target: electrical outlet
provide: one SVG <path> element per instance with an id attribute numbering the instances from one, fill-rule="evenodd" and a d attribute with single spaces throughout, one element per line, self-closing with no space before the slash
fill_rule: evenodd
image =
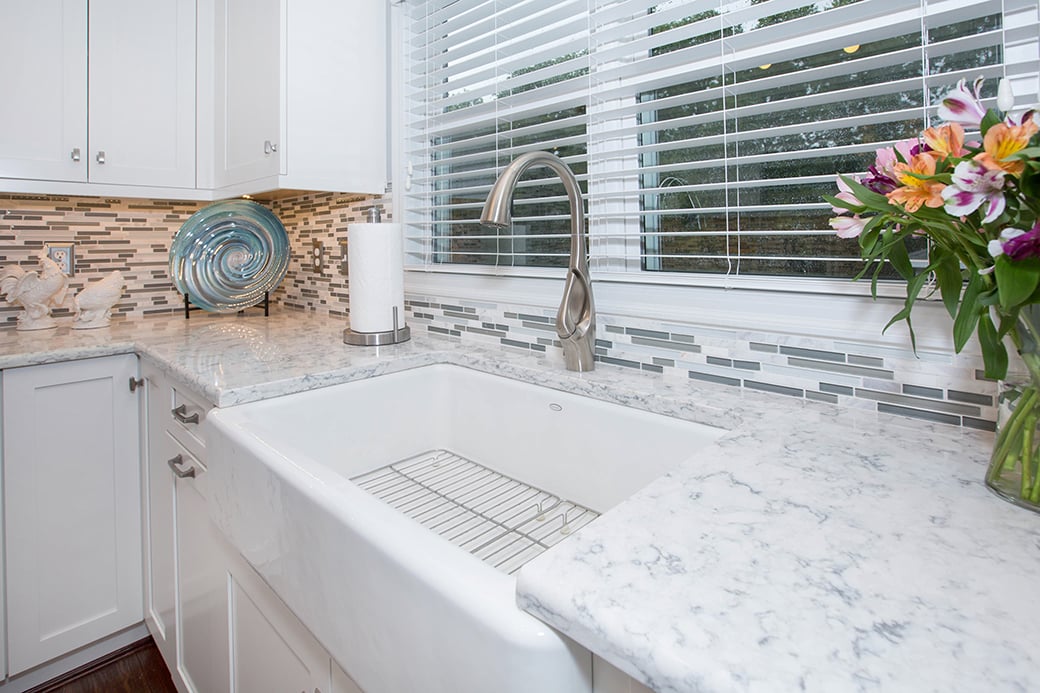
<path id="1" fill-rule="evenodd" d="M 75 267 L 74 254 L 74 243 L 63 244 L 49 243 L 46 245 L 48 257 L 57 264 L 63 273 L 67 276 L 73 276 Z"/>
<path id="2" fill-rule="evenodd" d="M 316 272 L 321 273 L 324 268 L 324 249 L 323 242 L 318 239 L 312 239 L 311 260 L 311 269 Z"/>

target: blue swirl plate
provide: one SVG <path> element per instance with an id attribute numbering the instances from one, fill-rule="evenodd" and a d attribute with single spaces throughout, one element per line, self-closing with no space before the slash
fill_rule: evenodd
<path id="1" fill-rule="evenodd" d="M 211 312 L 234 312 L 258 303 L 266 292 L 273 291 L 285 276 L 289 260 L 289 241 L 284 227 L 278 218 L 266 208 L 252 201 L 239 199 L 215 203 L 196 212 L 182 225 L 171 244 L 169 266 L 170 275 L 177 290 L 182 294 L 186 293 L 193 304 Z"/>

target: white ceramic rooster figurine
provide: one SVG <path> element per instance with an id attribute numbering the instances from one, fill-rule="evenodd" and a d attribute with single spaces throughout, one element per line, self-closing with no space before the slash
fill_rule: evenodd
<path id="1" fill-rule="evenodd" d="M 124 277 L 119 270 L 115 270 L 106 277 L 98 281 L 89 284 L 78 293 L 74 300 L 77 313 L 72 325 L 72 329 L 90 329 L 108 326 L 111 309 L 121 296 L 125 285 Z"/>
<path id="2" fill-rule="evenodd" d="M 21 306 L 25 311 L 18 317 L 17 330 L 37 330 L 55 328 L 57 324 L 50 314 L 51 308 L 62 305 L 68 286 L 68 278 L 54 261 L 49 258 L 44 250 L 39 254 L 41 267 L 41 271 L 26 271 L 17 265 L 6 266 L 0 272 L 0 291 L 8 303 Z"/>

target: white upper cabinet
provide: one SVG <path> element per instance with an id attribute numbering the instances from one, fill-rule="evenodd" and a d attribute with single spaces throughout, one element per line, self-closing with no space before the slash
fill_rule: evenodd
<path id="1" fill-rule="evenodd" d="M 0 45 L 0 112 L 0 178 L 43 179 L 57 181 L 87 181 L 87 4 L 85 0 L 4 0 L 0 5 L 0 26 L 6 27 Z"/>
<path id="2" fill-rule="evenodd" d="M 195 0 L 89 0 L 89 56 L 88 177 L 91 182 L 113 184 L 195 188 Z"/>
<path id="3" fill-rule="evenodd" d="M 215 188 L 223 196 L 283 189 L 383 193 L 387 177 L 387 4 L 371 0 L 214 0 L 213 11 L 213 92 L 211 97 L 213 113 L 212 165 L 200 164 L 200 184 Z"/>
<path id="4" fill-rule="evenodd" d="M 221 188 L 232 184 L 276 177 L 280 172 L 278 146 L 281 140 L 280 123 L 280 34 L 282 0 L 218 0 L 214 20 L 215 53 L 223 58 L 214 69 L 214 89 L 218 97 L 214 102 L 214 167 L 215 174 L 214 187 Z"/>
<path id="5" fill-rule="evenodd" d="M 123 191 L 89 186 L 63 187 L 57 183 L 95 184 L 157 188 L 194 188 L 196 164 L 195 119 L 195 0 L 157 0 L 145 3 L 134 0 L 5 0 L 0 5 L 0 24 L 9 30 L 0 46 L 4 98 L 0 103 L 0 190 L 91 194 L 109 194 Z"/>
<path id="6" fill-rule="evenodd" d="M 382 194 L 387 178 L 387 3 L 379 0 L 23 0 L 1 0 L 0 23 L 5 29 L 0 55 L 0 192 L 192 199 L 213 199 L 280 189 Z"/>

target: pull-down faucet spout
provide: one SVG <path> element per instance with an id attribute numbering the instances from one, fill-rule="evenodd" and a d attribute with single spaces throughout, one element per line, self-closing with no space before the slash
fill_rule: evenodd
<path id="1" fill-rule="evenodd" d="M 594 369 L 595 323 L 595 310 L 586 257 L 584 226 L 584 210 L 579 187 L 576 178 L 564 161 L 549 152 L 536 151 L 523 154 L 510 163 L 503 171 L 491 189 L 480 218 L 482 224 L 498 228 L 508 227 L 511 222 L 511 205 L 514 191 L 521 175 L 530 167 L 543 166 L 549 168 L 559 176 L 567 193 L 570 207 L 571 228 L 569 268 L 563 296 L 556 318 L 556 331 L 562 343 L 566 369 L 576 371 L 589 371 Z"/>

